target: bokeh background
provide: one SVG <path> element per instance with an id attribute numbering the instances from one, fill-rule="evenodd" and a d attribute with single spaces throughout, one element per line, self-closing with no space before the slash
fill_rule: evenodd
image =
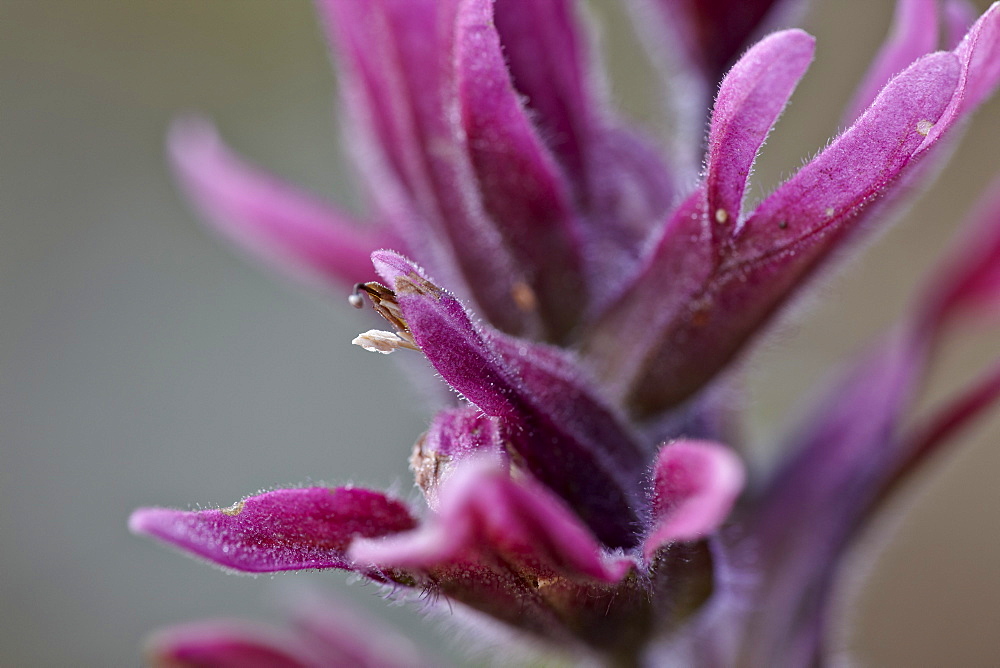
<path id="1" fill-rule="evenodd" d="M 197 110 L 214 118 L 235 147 L 286 177 L 354 206 L 353 171 L 338 142 L 333 74 L 308 2 L 293 0 L 0 0 L 0 666 L 136 665 L 142 635 L 160 625 L 212 614 L 281 618 L 275 604 L 291 586 L 318 586 L 404 626 L 433 648 L 441 644 L 439 630 L 405 607 L 386 607 L 377 590 L 332 573 L 253 578 L 226 575 L 126 532 L 126 517 L 136 505 L 227 505 L 261 488 L 313 481 L 361 483 L 410 493 L 406 457 L 431 413 L 391 359 L 365 353 L 348 342 L 369 323 L 339 295 L 306 290 L 257 270 L 207 234 L 177 195 L 164 164 L 162 138 L 172 117 Z M 865 666 L 1000 666 L 1000 418 L 983 423 L 902 494 L 853 562 L 845 589 L 840 647 Z M 1000 104 L 983 107 L 937 182 L 865 255 L 823 281 L 821 293 L 775 334 L 751 360 L 751 419 L 766 462 L 768 435 L 825 368 L 861 345 L 902 311 L 917 281 L 1000 166 Z M 892 3 L 866 0 L 817 0 L 804 25 L 820 38 L 817 57 L 757 166 L 758 192 L 765 192 L 812 154 L 836 131 L 840 110 L 887 29 Z M 654 130 L 662 124 L 650 99 L 649 71 L 620 14 L 599 2 L 615 97 Z M 927 401 L 944 396 L 1000 350 L 1000 329 L 969 336 L 942 359 Z"/>

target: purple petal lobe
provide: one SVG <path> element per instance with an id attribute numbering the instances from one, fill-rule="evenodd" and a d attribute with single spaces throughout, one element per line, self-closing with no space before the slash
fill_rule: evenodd
<path id="1" fill-rule="evenodd" d="M 891 188 L 921 149 L 928 133 L 951 102 L 959 76 L 959 60 L 948 52 L 924 57 L 892 81 L 858 122 L 764 201 L 736 232 L 726 258 L 720 264 L 706 252 L 697 224 L 702 216 L 711 215 L 695 194 L 677 213 L 643 273 L 633 282 L 627 302 L 603 315 L 597 351 L 605 361 L 602 376 L 626 388 L 625 401 L 641 415 L 652 415 L 688 397 L 731 360 L 738 350 L 799 284 L 862 221 L 872 202 Z M 614 351 L 609 345 L 616 327 L 631 334 L 632 350 Z"/>
<path id="2" fill-rule="evenodd" d="M 890 79 L 920 57 L 934 50 L 938 41 L 938 25 L 937 4 L 936 0 L 897 0 L 896 9 L 890 34 L 869 69 L 844 115 L 845 121 L 849 124 L 869 106 Z"/>
<path id="3" fill-rule="evenodd" d="M 340 290 L 372 274 L 368 258 L 373 249 L 387 242 L 386 234 L 362 227 L 326 203 L 246 164 L 226 148 L 211 125 L 198 119 L 183 119 L 173 126 L 169 139 L 169 152 L 179 180 L 189 195 L 219 232 L 242 247 L 300 278 L 318 279 Z"/>
<path id="4" fill-rule="evenodd" d="M 456 286 L 472 295 L 485 316 L 504 331 L 540 336 L 538 310 L 522 306 L 530 303 L 523 286 L 529 284 L 484 206 L 461 120 L 456 77 L 458 0 L 370 0 L 323 0 L 317 4 L 330 33 L 343 73 L 343 89 L 363 135 L 372 139 L 371 151 L 378 154 L 380 169 L 372 175 L 390 199 L 383 204 L 408 247 Z"/>
<path id="5" fill-rule="evenodd" d="M 522 2 L 518 0 L 497 0 L 494 18 L 514 88 L 523 96 L 532 121 L 565 174 L 578 215 L 576 223 L 590 280 L 588 288 L 595 300 L 601 300 L 608 284 L 613 284 L 622 273 L 630 271 L 651 226 L 663 218 L 674 200 L 675 183 L 654 142 L 622 127 L 602 97 L 589 66 L 593 60 L 575 15 L 575 3 L 565 0 L 552 0 L 545 2 Z"/>
<path id="6" fill-rule="evenodd" d="M 415 265 L 392 251 L 378 251 L 372 255 L 378 273 L 395 288 L 398 302 L 411 334 L 436 370 L 458 392 L 488 415 L 500 419 L 506 430 L 504 436 L 528 470 L 570 504 L 600 540 L 613 547 L 633 545 L 636 541 L 637 511 L 643 504 L 639 485 L 645 458 L 634 440 L 612 412 L 588 389 L 574 364 L 556 349 L 504 337 L 501 333 L 475 327 L 463 307 L 454 297 L 431 283 Z"/>
<path id="7" fill-rule="evenodd" d="M 728 448 L 720 444 L 704 441 L 679 441 L 664 446 L 660 451 L 654 464 L 653 495 L 653 529 L 644 542 L 643 551 L 648 560 L 663 545 L 676 541 L 689 541 L 701 538 L 714 531 L 726 518 L 743 487 L 745 475 L 741 460 Z"/>
<path id="8" fill-rule="evenodd" d="M 960 64 L 951 53 L 938 53 L 923 58 L 891 81 L 859 121 L 764 201 L 748 221 L 740 236 L 738 252 L 729 271 L 744 271 L 778 257 L 787 256 L 794 250 L 799 262 L 806 246 L 828 249 L 828 244 L 817 243 L 854 220 L 866 204 L 885 190 L 910 162 L 952 100 L 960 74 Z"/>
<path id="9" fill-rule="evenodd" d="M 453 476 L 442 484 L 439 510 L 415 531 L 381 539 L 355 541 L 349 554 L 359 564 L 370 564 L 370 569 L 404 569 L 415 576 L 424 573 L 428 590 L 492 616 L 509 625 L 565 646 L 583 644 L 602 652 L 625 654 L 634 650 L 650 630 L 650 592 L 634 574 L 634 559 L 610 556 L 564 502 L 529 476 L 511 473 L 494 458 L 472 457 L 460 461 Z"/>
<path id="10" fill-rule="evenodd" d="M 609 582 L 619 581 L 633 565 L 630 560 L 605 558 L 600 546 L 566 506 L 543 487 L 527 479 L 515 482 L 506 470 L 493 460 L 472 458 L 463 463 L 455 474 L 443 484 L 440 495 L 440 511 L 416 530 L 379 539 L 355 541 L 349 553 L 356 562 L 379 566 L 429 570 L 460 564 L 493 563 L 498 557 L 537 577 L 560 576 Z"/>
<path id="11" fill-rule="evenodd" d="M 573 226 L 573 213 L 567 186 L 552 156 L 540 140 L 510 79 L 493 18 L 493 8 L 490 0 L 465 0 L 459 10 L 456 41 L 456 65 L 459 101 L 471 159 L 478 179 L 485 209 L 493 218 L 516 259 L 531 272 L 527 277 L 540 313 L 546 319 L 551 340 L 562 339 L 576 322 L 587 301 L 580 263 L 580 249 Z"/>
<path id="12" fill-rule="evenodd" d="M 790 30 L 773 34 L 756 44 L 738 61 L 723 80 L 713 111 L 709 140 L 706 183 L 709 211 L 715 224 L 711 226 L 713 238 L 727 236 L 715 230 L 731 231 L 741 216 L 743 195 L 755 157 L 771 128 L 812 59 L 815 39 L 800 30 Z"/>
<path id="13" fill-rule="evenodd" d="M 577 30 L 573 6 L 568 0 L 553 0 L 546 2 L 522 2 L 518 0 L 496 0 L 495 21 L 514 87 L 523 95 L 542 134 L 570 177 L 579 182 L 585 181 L 587 143 L 592 123 L 591 116 L 595 107 L 589 96 L 587 81 L 585 45 Z"/>
<path id="14" fill-rule="evenodd" d="M 354 538 L 379 536 L 413 529 L 415 522 L 404 505 L 378 492 L 353 488 L 314 488 L 278 490 L 250 497 L 228 509 L 189 511 L 155 508 L 138 509 L 130 518 L 129 526 L 133 532 L 158 538 L 174 546 L 224 567 L 247 572 L 267 572 L 311 568 L 350 568 L 352 564 L 344 558 L 346 549 Z"/>

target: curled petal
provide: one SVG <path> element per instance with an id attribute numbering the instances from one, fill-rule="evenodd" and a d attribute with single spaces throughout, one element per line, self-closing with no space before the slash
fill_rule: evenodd
<path id="1" fill-rule="evenodd" d="M 388 238 L 384 232 L 363 227 L 330 205 L 247 164 L 227 149 L 209 122 L 187 117 L 174 124 L 169 135 L 169 151 L 177 177 L 189 195 L 219 232 L 243 248 L 300 278 L 318 279 L 340 290 L 371 274 L 368 257 L 373 249 L 385 244 Z"/>
<path id="2" fill-rule="evenodd" d="M 713 532 L 726 518 L 743 487 L 745 474 L 741 460 L 728 448 L 720 444 L 704 441 L 678 441 L 666 445 L 661 449 L 654 464 L 652 496 L 653 529 L 644 541 L 643 552 L 649 560 L 659 548 L 671 542 L 696 540 Z"/>
<path id="3" fill-rule="evenodd" d="M 815 42 L 814 38 L 800 30 L 789 30 L 770 35 L 751 48 L 727 74 L 721 85 L 712 116 L 707 157 L 706 185 L 712 237 L 721 236 L 716 230 L 731 231 L 741 215 L 743 195 L 757 153 L 812 59 Z"/>
<path id="4" fill-rule="evenodd" d="M 849 223 L 856 224 L 857 217 L 867 204 L 885 192 L 923 147 L 929 135 L 953 100 L 961 71 L 959 60 L 951 53 L 938 53 L 924 57 L 890 82 L 859 121 L 764 201 L 747 222 L 740 236 L 738 250 L 726 270 L 748 274 L 770 260 L 797 258 L 782 264 L 793 266 L 831 247 L 831 242 Z"/>
<path id="5" fill-rule="evenodd" d="M 632 566 L 631 560 L 606 558 L 601 547 L 565 504 L 531 479 L 516 481 L 492 459 L 470 458 L 442 486 L 440 493 L 440 511 L 414 531 L 377 539 L 355 541 L 349 553 L 356 562 L 412 570 L 420 569 L 429 571 L 453 565 L 504 562 L 517 565 L 519 570 L 539 578 L 561 577 L 617 583 Z"/>
<path id="6" fill-rule="evenodd" d="M 310 488 L 276 490 L 247 498 L 230 508 L 213 510 L 185 511 L 160 508 L 142 508 L 132 514 L 128 525 L 134 533 L 151 536 L 223 567 L 245 572 L 268 572 L 313 568 L 352 568 L 345 556 L 346 549 L 355 538 L 380 536 L 413 529 L 415 522 L 404 505 L 378 492 L 363 489 L 314 487 Z"/>
<path id="7" fill-rule="evenodd" d="M 454 297 L 431 283 L 413 263 L 392 251 L 378 251 L 371 256 L 380 275 L 395 288 L 398 304 L 412 336 L 437 371 L 458 392 L 488 415 L 500 419 L 506 430 L 505 437 L 529 471 L 572 506 L 593 532 L 610 547 L 633 546 L 636 540 L 637 512 L 643 505 L 639 485 L 645 461 L 641 450 L 617 417 L 588 388 L 580 375 L 569 372 L 575 366 L 558 350 L 506 337 L 497 332 L 474 326 L 468 313 Z"/>
<path id="8" fill-rule="evenodd" d="M 936 0 L 897 0 L 891 32 L 870 67 L 853 100 L 847 107 L 844 117 L 848 124 L 852 122 L 871 104 L 888 81 L 920 57 L 934 50 L 938 41 L 938 17 Z"/>
<path id="9" fill-rule="evenodd" d="M 610 556 L 567 505 L 528 475 L 514 477 L 494 458 L 470 457 L 457 464 L 455 473 L 441 485 L 439 511 L 414 531 L 380 539 L 355 541 L 349 554 L 359 564 L 369 564 L 372 569 L 402 569 L 417 576 L 423 572 L 429 592 L 441 594 L 526 631 L 567 647 L 582 644 L 611 653 L 632 651 L 649 631 L 650 592 L 633 573 L 635 562 L 630 558 Z"/>

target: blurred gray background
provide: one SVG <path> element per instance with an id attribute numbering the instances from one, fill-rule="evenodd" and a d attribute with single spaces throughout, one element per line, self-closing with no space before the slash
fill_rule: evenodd
<path id="1" fill-rule="evenodd" d="M 125 519 L 136 505 L 227 505 L 258 489 L 307 481 L 352 482 L 410 492 L 405 458 L 431 413 L 392 361 L 348 345 L 354 334 L 370 325 L 337 294 L 313 293 L 249 266 L 206 233 L 178 196 L 164 165 L 162 140 L 167 125 L 179 112 L 197 110 L 210 115 L 237 149 L 288 178 L 352 205 L 352 168 L 341 152 L 335 126 L 334 80 L 309 3 L 295 0 L 61 0 L 0 0 L 0 566 L 0 665 L 135 665 L 142 635 L 160 625 L 208 615 L 279 616 L 271 602 L 290 586 L 312 583 L 407 627 L 434 646 L 436 630 L 407 608 L 386 608 L 374 587 L 351 585 L 338 573 L 251 578 L 226 575 L 127 532 Z M 968 433 L 961 444 L 900 496 L 882 526 L 892 538 L 869 540 L 850 569 L 841 646 L 865 666 L 1000 666 L 1000 418 Z M 827 366 L 856 348 L 901 312 L 915 284 L 983 187 L 1000 169 L 999 105 L 994 101 L 979 112 L 948 168 L 893 230 L 821 288 L 823 294 L 751 359 L 752 423 L 761 443 Z M 835 130 L 841 108 L 887 28 L 891 2 L 818 0 L 805 26 L 819 37 L 817 59 L 765 150 L 756 179 L 763 193 L 814 153 Z M 652 127 L 660 125 L 621 16 L 603 11 L 615 95 Z M 970 337 L 943 358 L 928 399 L 943 397 L 1000 349 L 1000 328 Z M 376 418 L 372 405 L 397 407 Z"/>

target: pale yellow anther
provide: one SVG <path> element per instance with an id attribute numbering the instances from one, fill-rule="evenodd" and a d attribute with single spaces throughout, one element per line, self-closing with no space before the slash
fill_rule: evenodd
<path id="1" fill-rule="evenodd" d="M 389 354 L 400 348 L 406 348 L 418 350 L 419 348 L 412 343 L 394 333 L 380 330 L 370 330 L 361 334 L 352 340 L 352 344 L 357 345 L 369 351 L 384 354 Z"/>
<path id="2" fill-rule="evenodd" d="M 916 125 L 916 130 L 919 134 L 923 136 L 927 136 L 934 125 L 931 121 L 924 119 L 926 120 L 920 120 Z"/>
<path id="3" fill-rule="evenodd" d="M 729 215 L 727 211 L 723 208 L 718 208 L 715 212 L 714 216 L 717 223 L 722 224 L 726 223 L 729 219 Z"/>
<path id="4" fill-rule="evenodd" d="M 220 509 L 223 514 L 230 516 L 235 516 L 239 514 L 243 511 L 245 504 L 245 500 L 242 500 L 229 507 Z"/>

